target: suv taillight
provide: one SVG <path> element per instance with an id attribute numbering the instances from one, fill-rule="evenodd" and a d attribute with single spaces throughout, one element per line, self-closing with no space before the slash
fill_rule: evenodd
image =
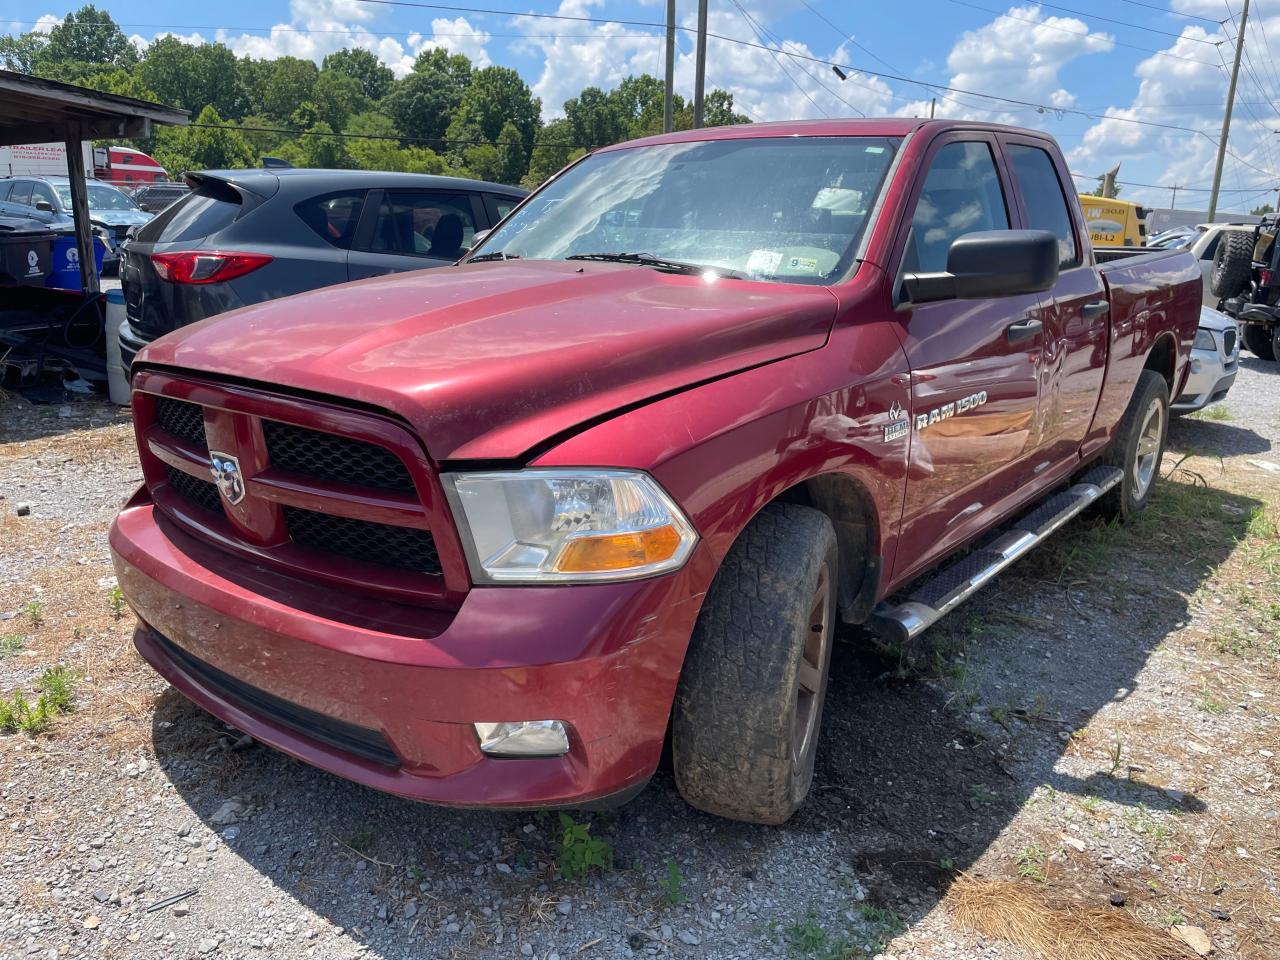
<path id="1" fill-rule="evenodd" d="M 249 273 L 271 262 L 273 257 L 263 254 L 213 251 L 189 251 L 174 253 L 151 254 L 151 262 L 160 279 L 177 284 L 204 284 L 226 281 Z"/>
<path id="2" fill-rule="evenodd" d="M 1260 286 L 1265 287 L 1271 286 L 1272 278 L 1272 272 L 1269 268 L 1264 268 L 1259 271 L 1260 277 Z"/>

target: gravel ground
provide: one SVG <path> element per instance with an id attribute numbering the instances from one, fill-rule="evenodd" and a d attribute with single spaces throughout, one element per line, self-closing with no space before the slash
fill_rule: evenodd
<path id="1" fill-rule="evenodd" d="M 1030 960 L 1019 946 L 958 926 L 949 908 L 957 875 L 1015 879 L 1051 903 L 1122 910 L 1159 929 L 1180 923 L 1204 929 L 1222 957 L 1280 957 L 1280 808 L 1278 804 L 1280 591 L 1274 521 L 1280 517 L 1280 366 L 1249 359 L 1221 412 L 1174 423 L 1160 496 L 1141 524 L 1122 530 L 1085 517 L 931 632 L 909 669 L 871 654 L 854 634 L 837 652 L 812 799 L 785 828 L 750 828 L 686 808 L 665 771 L 632 804 L 608 813 L 574 815 L 612 849 L 613 867 L 573 883 L 560 877 L 558 816 L 441 810 L 377 794 L 247 742 L 167 688 L 131 651 L 129 613 L 113 608 L 104 528 L 139 476 L 127 417 L 94 402 L 42 408 L 0 395 L 0 691 L 33 690 L 41 671 L 59 661 L 78 672 L 77 708 L 39 735 L 0 735 L 0 957 L 410 957 L 971 958 Z M 147 911 L 170 896 L 191 891 L 180 903 Z"/>

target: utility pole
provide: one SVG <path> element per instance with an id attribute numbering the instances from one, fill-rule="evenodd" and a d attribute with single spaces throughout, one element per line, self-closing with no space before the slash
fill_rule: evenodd
<path id="1" fill-rule="evenodd" d="M 1239 23 L 1237 40 L 1226 105 L 1218 148 L 1214 175 L 1208 211 L 1208 222 L 1215 222 L 1222 174 L 1233 108 L 1245 37 L 1245 31 L 1249 9 L 1249 0 L 1244 1 Z"/>
<path id="2" fill-rule="evenodd" d="M 933 119 L 935 117 L 936 103 L 936 97 L 931 98 L 930 113 L 930 119 Z"/>
<path id="3" fill-rule="evenodd" d="M 675 0 L 667 0 L 666 11 L 666 52 L 665 75 L 665 88 L 663 122 L 663 133 L 670 133 L 673 129 L 674 69 L 675 39 Z"/>
<path id="4" fill-rule="evenodd" d="M 693 116 L 693 128 L 701 128 L 704 124 L 704 98 L 706 55 L 708 8 L 708 0 L 699 0 L 695 69 L 695 82 Z"/>
<path id="5" fill-rule="evenodd" d="M 1171 187 L 1172 194 L 1171 201 L 1171 209 L 1176 209 L 1176 195 L 1179 188 L 1177 185 Z"/>

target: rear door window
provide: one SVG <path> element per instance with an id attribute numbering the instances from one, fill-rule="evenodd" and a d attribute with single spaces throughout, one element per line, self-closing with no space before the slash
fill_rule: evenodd
<path id="1" fill-rule="evenodd" d="M 366 196 L 366 191 L 349 191 L 312 198 L 294 206 L 295 211 L 302 220 L 314 233 L 328 244 L 343 249 L 349 249 L 352 244 Z"/>
<path id="2" fill-rule="evenodd" d="M 370 247 L 372 252 L 423 257 L 453 261 L 459 258 L 469 247 L 476 228 L 475 215 L 471 197 L 465 194 L 451 194 L 434 191 L 388 191 L 385 195 L 374 226 Z"/>
<path id="3" fill-rule="evenodd" d="M 224 184 L 206 183 L 166 209 L 145 225 L 138 233 L 138 239 L 145 243 L 189 242 L 205 238 L 231 225 L 241 213 L 241 201 L 235 190 Z"/>
<path id="4" fill-rule="evenodd" d="M 1027 226 L 1032 229 L 1049 231 L 1057 237 L 1060 256 L 1060 269 L 1065 270 L 1079 266 L 1081 262 L 1077 241 L 1062 187 L 1049 154 L 1043 149 L 1021 144 L 1011 144 L 1007 147 L 1028 219 Z"/>
<path id="5" fill-rule="evenodd" d="M 32 201 L 32 185 L 30 181 L 15 181 L 12 192 L 9 198 L 9 202 L 27 205 L 31 205 Z"/>
<path id="6" fill-rule="evenodd" d="M 38 182 L 32 182 L 31 187 L 31 199 L 30 203 L 33 205 L 42 201 L 48 204 L 51 209 L 57 210 L 58 206 L 56 200 L 53 189 L 46 184 Z M 70 204 L 65 204 L 66 209 L 70 211 Z"/>
<path id="7" fill-rule="evenodd" d="M 522 198 L 489 194 L 485 196 L 489 206 L 492 223 L 495 224 L 507 216 L 514 207 L 518 205 Z"/>

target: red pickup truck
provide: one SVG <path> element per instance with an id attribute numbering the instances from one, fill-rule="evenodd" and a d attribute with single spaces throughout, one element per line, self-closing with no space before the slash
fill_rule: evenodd
<path id="1" fill-rule="evenodd" d="M 649 780 L 669 735 L 677 786 L 692 805 L 743 821 L 784 822 L 810 789 L 833 635 L 839 623 L 860 625 L 892 642 L 906 642 L 1095 500 L 1120 517 L 1142 509 L 1158 476 L 1171 398 L 1180 392 L 1199 318 L 1200 270 L 1187 252 L 1123 255 L 1099 267 L 1061 152 L 1044 133 L 982 124 L 890 119 L 763 124 L 678 133 L 601 149 L 572 165 L 523 203 L 456 267 L 341 285 L 251 307 L 176 332 L 147 347 L 133 367 L 133 405 L 145 484 L 123 508 L 109 535 L 121 586 L 140 619 L 136 648 L 175 687 L 226 722 L 304 761 L 380 789 L 435 803 L 508 807 L 585 806 L 628 799 Z"/>

